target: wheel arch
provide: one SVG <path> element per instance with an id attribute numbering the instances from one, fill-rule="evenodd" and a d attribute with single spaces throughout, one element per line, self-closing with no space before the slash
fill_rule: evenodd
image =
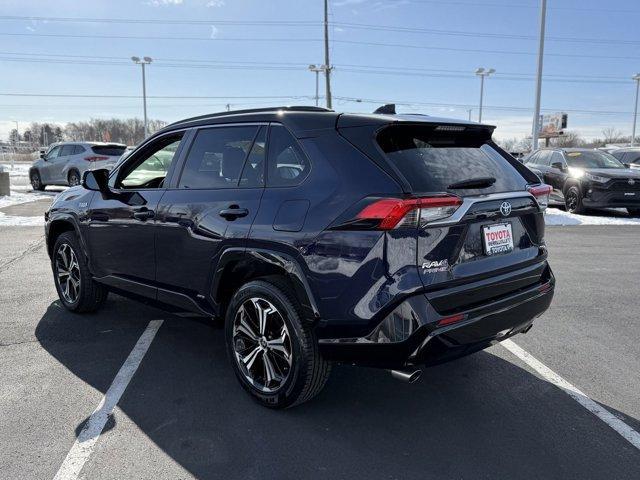
<path id="1" fill-rule="evenodd" d="M 316 302 L 301 265 L 294 257 L 286 253 L 265 249 L 230 248 L 223 252 L 213 274 L 210 292 L 212 302 L 218 307 L 219 314 L 223 315 L 227 305 L 237 289 L 247 282 L 272 276 L 277 276 L 290 286 L 294 295 L 302 308 L 305 318 L 315 322 L 320 317 Z"/>
<path id="2" fill-rule="evenodd" d="M 51 220 L 48 226 L 46 242 L 47 252 L 50 258 L 51 257 L 53 248 L 58 237 L 63 233 L 71 231 L 77 235 L 81 246 L 86 254 L 86 249 L 78 227 L 72 217 L 64 217 Z"/>

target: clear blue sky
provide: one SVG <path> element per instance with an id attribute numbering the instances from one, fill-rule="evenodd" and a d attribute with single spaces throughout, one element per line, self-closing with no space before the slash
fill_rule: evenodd
<path id="1" fill-rule="evenodd" d="M 3 0 L 0 10 L 0 94 L 141 95 L 140 69 L 128 59 L 133 55 L 154 57 L 154 62 L 148 69 L 148 95 L 221 97 L 205 99 L 149 98 L 149 117 L 170 121 L 223 109 L 228 102 L 232 108 L 286 104 L 313 104 L 314 75 L 305 69 L 309 63 L 323 63 L 322 25 L 322 0 L 161 0 L 57 1 Z M 536 59 L 539 1 L 532 0 L 330 0 L 334 109 L 342 111 L 373 111 L 377 101 L 404 103 L 399 110 L 462 118 L 478 104 L 479 80 L 472 73 L 479 66 L 495 68 L 497 73 L 486 82 L 484 121 L 498 125 L 497 137 L 521 137 L 530 133 Z M 630 135 L 635 87 L 630 77 L 640 70 L 640 5 L 637 0 L 549 0 L 542 106 L 547 111 L 569 111 L 569 127 L 588 137 L 598 136 L 604 127 L 615 127 Z M 0 102 L 0 138 L 5 139 L 15 119 L 24 127 L 30 121 L 64 122 L 99 117 L 141 117 L 141 100 L 134 98 L 68 98 L 1 95 Z M 106 20 L 101 22 L 55 21 L 51 16 Z M 41 20 L 7 19 L 11 16 L 39 16 Z M 151 21 L 147 23 L 120 23 L 119 19 Z M 295 96 L 300 98 L 235 98 L 231 97 L 261 97 Z M 291 21 L 291 25 L 266 24 L 275 21 Z M 188 22 L 159 24 L 152 20 Z M 236 22 L 258 22 L 253 26 Z"/>

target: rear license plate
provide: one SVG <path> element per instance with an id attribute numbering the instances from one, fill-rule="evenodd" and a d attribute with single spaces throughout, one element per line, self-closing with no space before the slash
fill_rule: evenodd
<path id="1" fill-rule="evenodd" d="M 483 229 L 484 245 L 486 254 L 489 255 L 508 253 L 513 250 L 513 240 L 511 223 L 503 223 L 484 226 Z"/>

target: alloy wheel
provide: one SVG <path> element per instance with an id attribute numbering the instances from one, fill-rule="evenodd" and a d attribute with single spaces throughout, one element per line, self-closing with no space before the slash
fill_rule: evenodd
<path id="1" fill-rule="evenodd" d="M 38 190 L 40 187 L 40 178 L 38 174 L 33 174 L 31 178 L 31 183 L 33 191 L 34 190 Z"/>
<path id="2" fill-rule="evenodd" d="M 75 253 L 69 244 L 63 243 L 58 249 L 55 256 L 55 278 L 62 296 L 67 303 L 73 304 L 79 299 L 81 282 L 80 275 L 80 267 Z"/>
<path id="3" fill-rule="evenodd" d="M 232 337 L 234 356 L 240 370 L 247 381 L 254 387 L 264 393 L 274 393 L 285 383 L 289 376 L 292 366 L 292 349 L 289 331 L 283 316 L 272 303 L 262 298 L 253 297 L 245 301 L 238 310 L 234 318 Z"/>
<path id="4" fill-rule="evenodd" d="M 569 192 L 566 199 L 566 205 L 568 210 L 572 211 L 576 209 L 578 204 L 578 200 L 577 195 L 573 192 Z"/>
<path id="5" fill-rule="evenodd" d="M 72 173 L 69 177 L 69 178 L 68 182 L 70 187 L 76 186 L 79 185 L 80 182 L 78 176 L 74 173 Z"/>

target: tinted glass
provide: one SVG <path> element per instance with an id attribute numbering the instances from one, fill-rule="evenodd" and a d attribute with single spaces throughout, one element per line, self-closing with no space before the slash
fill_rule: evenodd
<path id="1" fill-rule="evenodd" d="M 46 156 L 48 160 L 49 159 L 50 159 L 58 157 L 62 148 L 61 146 L 56 146 L 48 152 Z"/>
<path id="2" fill-rule="evenodd" d="M 389 127 L 378 135 L 378 142 L 388 159 L 398 168 L 415 192 L 443 192 L 448 190 L 460 195 L 469 195 L 483 193 L 503 192 L 523 189 L 527 182 L 510 163 L 486 142 L 486 138 L 474 134 L 441 132 L 434 131 L 434 127 L 409 127 Z M 463 181 L 491 177 L 496 180 L 490 187 L 478 189 L 454 189 L 449 186 Z"/>
<path id="3" fill-rule="evenodd" d="M 640 152 L 629 152 L 625 158 L 625 162 L 628 163 L 640 163 Z"/>
<path id="4" fill-rule="evenodd" d="M 198 132 L 189 152 L 179 183 L 179 188 L 198 188 L 213 189 L 234 188 L 238 186 L 245 161 L 258 131 L 258 126 L 223 127 L 204 129 Z"/>
<path id="5" fill-rule="evenodd" d="M 123 154 L 126 149 L 126 146 L 109 145 L 99 146 L 91 146 L 93 153 L 100 155 L 113 156 L 119 156 Z"/>
<path id="6" fill-rule="evenodd" d="M 624 161 L 623 158 L 625 156 L 626 152 L 622 151 L 614 151 L 610 153 L 613 156 L 617 159 L 621 161 Z"/>
<path id="7" fill-rule="evenodd" d="M 265 151 L 266 145 L 266 139 L 267 127 L 260 127 L 260 129 L 245 163 L 242 173 L 239 186 L 243 188 L 254 188 L 264 186 Z"/>
<path id="8" fill-rule="evenodd" d="M 537 161 L 539 154 L 538 152 L 535 152 L 531 154 L 525 159 L 524 163 L 528 165 L 532 165 L 537 163 Z"/>
<path id="9" fill-rule="evenodd" d="M 618 169 L 625 168 L 623 164 L 611 155 L 597 150 L 591 151 L 571 151 L 566 153 L 566 156 L 569 166 L 580 168 L 607 168 Z"/>
<path id="10" fill-rule="evenodd" d="M 124 164 L 118 176 L 120 180 L 116 187 L 129 189 L 138 188 L 161 188 L 167 173 L 173 161 L 182 137 L 182 133 L 165 137 L 154 142 Z"/>
<path id="11" fill-rule="evenodd" d="M 551 164 L 555 163 L 559 163 L 563 165 L 564 166 L 566 162 L 565 161 L 561 153 L 557 152 L 553 152 L 551 159 Z"/>
<path id="12" fill-rule="evenodd" d="M 74 148 L 74 155 L 80 154 L 85 152 L 85 148 L 80 145 L 75 145 Z"/>
<path id="13" fill-rule="evenodd" d="M 292 186 L 301 183 L 308 174 L 310 167 L 309 161 L 295 139 L 285 127 L 280 125 L 275 125 L 270 128 L 268 151 L 268 171 L 267 182 L 268 186 L 276 187 L 283 186 Z"/>
<path id="14" fill-rule="evenodd" d="M 63 145 L 60 153 L 59 156 L 66 156 L 73 155 L 74 153 L 74 145 Z"/>

